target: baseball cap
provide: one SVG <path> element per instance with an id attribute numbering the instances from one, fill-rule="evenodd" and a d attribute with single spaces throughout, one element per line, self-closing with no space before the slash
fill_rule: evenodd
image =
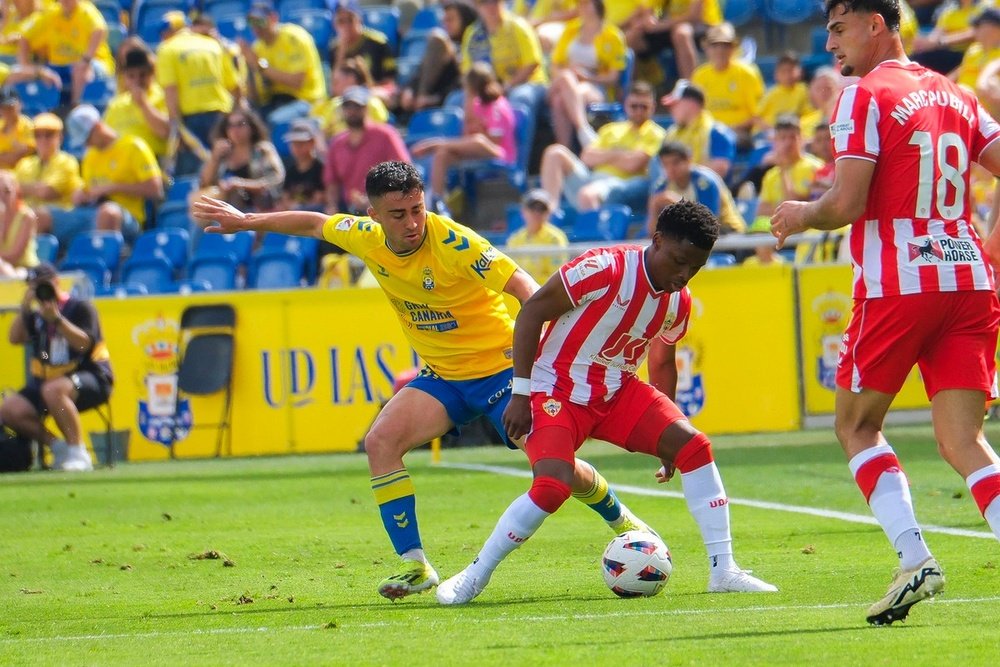
<path id="1" fill-rule="evenodd" d="M 363 106 L 367 105 L 371 96 L 370 92 L 366 87 L 357 85 L 347 88 L 342 96 L 342 103 L 354 103 Z"/>
<path id="2" fill-rule="evenodd" d="M 100 121 L 100 115 L 97 109 L 93 105 L 83 104 L 76 107 L 71 111 L 66 120 L 67 137 L 70 147 L 79 148 L 85 145 L 93 129 Z"/>
<path id="3" fill-rule="evenodd" d="M 274 6 L 269 2 L 259 0 L 252 3 L 248 12 L 248 17 L 262 19 L 267 19 L 275 10 Z"/>
<path id="4" fill-rule="evenodd" d="M 972 25 L 976 27 L 988 23 L 995 25 L 1000 26 L 1000 9 L 992 7 L 988 7 L 979 13 L 972 21 Z"/>
<path id="5" fill-rule="evenodd" d="M 529 191 L 521 198 L 521 205 L 524 207 L 529 208 L 534 205 L 541 204 L 548 210 L 552 210 L 552 201 L 550 196 L 546 190 L 540 188 L 536 188 Z"/>
<path id="6" fill-rule="evenodd" d="M 167 30 L 177 30 L 188 25 L 188 19 L 186 14 L 180 10 L 172 10 L 164 13 L 160 23 L 160 31 L 161 33 Z"/>
<path id="7" fill-rule="evenodd" d="M 736 42 L 736 35 L 734 27 L 729 22 L 724 22 L 708 29 L 706 35 L 706 44 L 724 43 L 733 44 Z"/>
<path id="8" fill-rule="evenodd" d="M 55 114 L 47 112 L 36 115 L 33 120 L 34 130 L 53 131 L 62 132 L 64 127 L 62 120 Z"/>
<path id="9" fill-rule="evenodd" d="M 12 105 L 21 99 L 16 89 L 10 86 L 0 87 L 0 105 Z"/>
<path id="10" fill-rule="evenodd" d="M 26 282 L 31 282 L 39 280 L 52 280 L 58 276 L 58 272 L 54 265 L 48 262 L 40 262 L 39 264 L 27 270 Z"/>
<path id="11" fill-rule="evenodd" d="M 298 141 L 314 141 L 316 138 L 316 131 L 315 127 L 311 121 L 307 119 L 297 119 L 291 123 L 288 131 L 281 138 L 287 143 Z"/>

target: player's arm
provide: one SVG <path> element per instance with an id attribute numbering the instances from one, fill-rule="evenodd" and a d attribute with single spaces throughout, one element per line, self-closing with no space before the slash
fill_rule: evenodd
<path id="1" fill-rule="evenodd" d="M 556 319 L 574 307 L 562 282 L 562 273 L 556 273 L 547 282 L 524 303 L 516 319 L 513 344 L 514 382 L 511 399 L 503 414 L 503 422 L 508 434 L 513 439 L 517 439 L 529 432 L 531 424 L 531 417 L 529 396 L 531 370 L 538 347 L 544 323 Z"/>
<path id="2" fill-rule="evenodd" d="M 988 223 L 992 226 L 989 234 L 984 244 L 984 250 L 990 262 L 994 268 L 1000 270 L 1000 230 L 1000 225 L 997 221 L 997 211 L 1000 206 L 1000 187 L 994 192 L 994 203 Z M 1000 138 L 987 145 L 980 155 L 978 163 L 996 176 L 1000 177 Z"/>
<path id="3" fill-rule="evenodd" d="M 265 213 L 244 213 L 225 202 L 204 195 L 192 206 L 195 219 L 207 225 L 204 231 L 212 233 L 232 233 L 237 231 L 248 230 L 267 232 L 276 232 L 307 237 L 323 238 L 323 227 L 329 216 L 323 213 L 304 211 L 284 211 Z"/>
<path id="4" fill-rule="evenodd" d="M 527 272 L 519 267 L 511 276 L 505 286 L 503 291 L 512 296 L 523 306 L 528 299 L 539 290 L 539 285 Z"/>
<path id="5" fill-rule="evenodd" d="M 673 401 L 675 400 L 677 379 L 676 354 L 676 345 L 666 343 L 662 338 L 656 337 L 650 343 L 647 362 L 650 384 Z"/>
<path id="6" fill-rule="evenodd" d="M 857 158 L 843 158 L 836 161 L 834 185 L 817 200 L 812 202 L 787 201 L 778 205 L 771 220 L 771 232 L 777 239 L 777 247 L 781 248 L 788 236 L 810 229 L 825 230 L 834 230 L 854 222 L 863 215 L 875 166 L 873 161 Z"/>

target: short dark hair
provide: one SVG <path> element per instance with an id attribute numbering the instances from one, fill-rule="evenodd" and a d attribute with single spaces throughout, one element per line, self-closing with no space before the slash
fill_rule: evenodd
<path id="1" fill-rule="evenodd" d="M 779 55 L 776 65 L 789 64 L 796 66 L 801 65 L 801 60 L 799 54 L 793 50 L 786 50 Z"/>
<path id="2" fill-rule="evenodd" d="M 416 191 L 424 192 L 424 183 L 419 173 L 414 166 L 408 163 L 399 161 L 387 161 L 378 164 L 371 168 L 366 177 L 365 187 L 368 198 L 372 202 L 391 192 L 400 192 L 407 194 Z"/>
<path id="3" fill-rule="evenodd" d="M 836 7 L 843 5 L 845 12 L 881 14 L 888 29 L 893 32 L 898 32 L 900 28 L 901 14 L 898 0 L 824 0 L 824 12 L 827 19 Z"/>
<path id="4" fill-rule="evenodd" d="M 720 234 L 720 224 L 716 216 L 705 206 L 697 202 L 682 200 L 676 203 L 666 206 L 658 215 L 656 227 L 656 232 L 675 239 L 688 241 L 695 246 L 701 249 L 711 251 Z"/>
<path id="5" fill-rule="evenodd" d="M 652 86 L 647 81 L 638 80 L 631 83 L 628 89 L 628 95 L 638 95 L 642 96 L 655 97 L 655 92 Z"/>
<path id="6" fill-rule="evenodd" d="M 604 0 L 590 0 L 595 8 L 595 12 L 602 20 L 605 19 L 606 13 L 606 8 Z"/>
<path id="7" fill-rule="evenodd" d="M 233 115 L 242 115 L 246 120 L 250 129 L 250 144 L 255 145 L 260 142 L 270 140 L 270 132 L 268 126 L 258 114 L 246 104 L 241 103 L 233 107 L 231 111 L 221 116 L 213 129 L 211 135 L 213 141 L 227 137 L 228 122 Z"/>
<path id="8" fill-rule="evenodd" d="M 774 127 L 774 131 L 785 130 L 790 130 L 801 131 L 801 125 L 799 117 L 794 114 L 786 113 L 779 115 L 776 119 Z"/>
<path id="9" fill-rule="evenodd" d="M 691 148 L 687 145 L 681 142 L 673 140 L 668 140 L 663 142 L 658 153 L 659 157 L 675 156 L 690 160 L 692 156 Z"/>

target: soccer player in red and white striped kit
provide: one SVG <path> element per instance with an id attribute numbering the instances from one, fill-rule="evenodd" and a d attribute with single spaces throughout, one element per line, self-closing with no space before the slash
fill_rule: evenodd
<path id="1" fill-rule="evenodd" d="M 971 221 L 970 162 L 975 161 L 1000 176 L 1000 126 L 980 107 L 975 96 L 945 78 L 907 59 L 899 35 L 900 14 L 898 0 L 826 0 L 828 48 L 835 56 L 844 75 L 862 78 L 842 91 L 830 124 L 836 167 L 833 187 L 815 202 L 782 202 L 770 222 L 780 248 L 787 236 L 809 228 L 831 230 L 851 223 L 849 240 L 854 272 L 854 308 L 838 361 L 835 430 L 849 460 L 850 469 L 871 510 L 900 557 L 900 566 L 885 596 L 870 607 L 866 619 L 877 626 L 904 619 L 913 605 L 943 590 L 945 580 L 918 527 L 905 472 L 882 432 L 885 414 L 914 364 L 919 366 L 931 405 L 934 430 L 941 455 L 965 480 L 989 527 L 1000 538 L 1000 460 L 983 435 L 984 398 L 997 398 L 995 356 L 1000 315 L 989 248 L 1000 239 L 991 238 L 985 250 Z"/>
<path id="2" fill-rule="evenodd" d="M 464 604 L 483 591 L 499 563 L 533 534 L 569 497 L 576 451 L 589 436 L 635 451 L 652 455 L 664 463 L 656 478 L 663 483 L 679 470 L 686 503 L 701 532 L 710 561 L 709 592 L 777 592 L 777 588 L 740 569 L 733 557 L 728 500 L 707 436 L 695 429 L 676 405 L 662 393 L 635 376 L 654 337 L 673 345 L 686 333 L 692 302 L 687 282 L 703 267 L 719 234 L 719 220 L 702 204 L 682 200 L 662 210 L 649 247 L 629 245 L 594 249 L 564 265 L 523 307 L 515 322 L 513 395 L 504 415 L 504 423 L 512 439 L 527 434 L 525 446 L 534 474 L 531 488 L 508 507 L 475 560 L 465 570 L 440 584 L 436 596 L 442 604 Z"/>

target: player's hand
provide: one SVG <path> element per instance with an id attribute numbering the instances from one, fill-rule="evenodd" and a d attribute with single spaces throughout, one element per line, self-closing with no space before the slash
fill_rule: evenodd
<path id="1" fill-rule="evenodd" d="M 779 204 L 771 218 L 771 232 L 777 239 L 776 247 L 780 249 L 784 246 L 785 240 L 790 236 L 805 231 L 807 227 L 805 220 L 805 214 L 808 203 L 799 201 L 786 201 Z"/>
<path id="2" fill-rule="evenodd" d="M 206 196 L 202 196 L 192 205 L 192 212 L 195 219 L 207 225 L 204 231 L 211 233 L 228 233 L 248 229 L 246 222 L 247 215 L 226 202 Z"/>
<path id="3" fill-rule="evenodd" d="M 670 481 L 672 478 L 676 470 L 672 462 L 660 459 L 664 464 L 656 471 L 655 476 L 658 483 L 662 484 Z"/>
<path id="4" fill-rule="evenodd" d="M 513 440 L 515 440 L 525 435 L 530 431 L 531 425 L 531 414 L 530 397 L 521 395 L 513 395 L 510 400 L 503 414 L 502 419 L 505 429 L 509 437 Z"/>

